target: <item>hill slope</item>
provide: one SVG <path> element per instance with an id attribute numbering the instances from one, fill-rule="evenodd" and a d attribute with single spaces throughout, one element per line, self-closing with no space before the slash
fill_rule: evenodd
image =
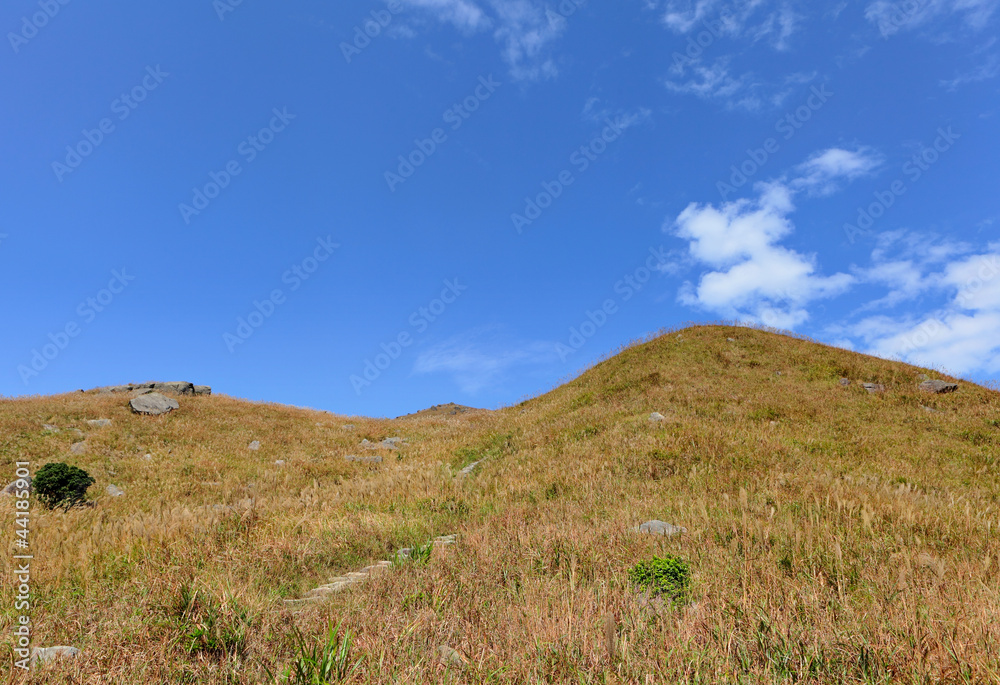
<path id="1" fill-rule="evenodd" d="M 502 411 L 378 421 L 241 401 L 217 395 L 182 398 L 180 410 L 159 419 L 132 415 L 121 396 L 78 394 L 0 402 L 0 471 L 13 479 L 15 461 L 63 461 L 83 467 L 96 478 L 93 507 L 51 513 L 33 505 L 31 527 L 34 644 L 79 646 L 81 657 L 44 671 L 52 682 L 65 682 L 64 671 L 88 683 L 254 683 L 295 659 L 294 625 L 312 642 L 333 622 L 353 634 L 348 682 L 780 682 L 997 681 L 999 666 L 1000 394 L 969 383 L 944 396 L 918 390 L 920 369 L 757 330 L 721 326 L 679 330 L 625 350 L 554 391 Z M 691 591 L 677 604 L 641 598 L 629 581 L 629 568 L 668 552 L 691 565 Z M 453 532 L 459 541 L 313 603 L 288 604 L 329 579 Z M 631 528 L 651 518 L 683 526 L 687 533 L 670 537 L 640 535 Z M 10 644 L 16 592 L 9 582 L 0 589 L 4 638 Z M 464 670 L 441 663 L 439 646 L 453 647 L 467 661 Z M 86 449 L 71 456 L 71 427 L 84 431 Z M 407 439 L 399 448 L 360 445 L 395 436 Z M 871 395 L 862 382 L 881 383 L 886 391 Z M 113 424 L 97 429 L 85 421 L 107 417 Z M 125 490 L 120 498 L 104 492 L 111 483 Z M 12 571 L 9 553 L 0 562 L 6 578 Z M 347 456 L 383 458 L 380 462 L 348 461 Z"/>

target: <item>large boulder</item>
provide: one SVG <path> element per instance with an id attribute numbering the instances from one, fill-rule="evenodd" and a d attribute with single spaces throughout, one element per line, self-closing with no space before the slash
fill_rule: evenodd
<path id="1" fill-rule="evenodd" d="M 958 384 L 939 380 L 927 380 L 919 384 L 919 389 L 923 391 L 938 394 L 943 394 L 957 391 L 959 387 Z"/>
<path id="2" fill-rule="evenodd" d="M 154 416 L 161 415 L 168 413 L 179 408 L 179 403 L 175 400 L 167 397 L 157 392 L 151 392 L 131 399 L 129 403 L 130 408 L 134 413 Z"/>

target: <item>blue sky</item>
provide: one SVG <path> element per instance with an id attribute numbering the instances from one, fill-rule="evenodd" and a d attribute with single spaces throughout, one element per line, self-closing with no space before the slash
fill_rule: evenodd
<path id="1" fill-rule="evenodd" d="M 845 347 L 937 367 L 980 381 L 1000 376 L 999 0 L 740 1 L 414 0 L 275 3 L 185 0 L 165 6 L 60 0 L 10 0 L 0 12 L 3 133 L 0 170 L 1 395 L 47 394 L 128 381 L 189 379 L 228 394 L 357 414 L 394 416 L 447 400 L 493 408 L 548 389 L 624 343 L 663 327 L 725 318 L 777 326 Z"/>

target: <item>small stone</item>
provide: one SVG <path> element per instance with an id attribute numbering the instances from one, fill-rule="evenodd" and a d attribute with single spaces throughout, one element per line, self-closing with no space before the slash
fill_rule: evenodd
<path id="1" fill-rule="evenodd" d="M 344 430 L 354 430 L 355 428 L 356 427 L 352 424 L 346 424 L 342 426 L 343 431 Z"/>
<path id="2" fill-rule="evenodd" d="M 885 393 L 885 387 L 883 384 L 873 383 L 864 383 L 863 386 L 868 393 L 872 394 Z"/>
<path id="3" fill-rule="evenodd" d="M 363 439 L 360 444 L 363 446 L 367 446 L 371 444 L 369 440 L 367 439 Z"/>
<path id="4" fill-rule="evenodd" d="M 131 399 L 129 403 L 131 410 L 135 413 L 156 416 L 166 414 L 174 410 L 179 409 L 179 403 L 175 400 L 156 392 L 151 392 Z"/>
<path id="5" fill-rule="evenodd" d="M 260 449 L 261 445 L 260 441 L 254 440 L 248 445 L 248 449 L 252 451 L 256 451 Z"/>
<path id="6" fill-rule="evenodd" d="M 841 378 L 839 382 L 840 385 L 846 387 L 850 385 L 851 383 L 850 379 L 846 378 Z"/>
<path id="7" fill-rule="evenodd" d="M 78 442 L 73 444 L 70 448 L 70 452 L 75 455 L 81 455 L 86 454 L 88 447 L 86 442 Z"/>
<path id="8" fill-rule="evenodd" d="M 32 665 L 43 665 L 58 660 L 75 658 L 80 654 L 80 650 L 74 647 L 66 646 L 56 646 L 45 648 L 35 648 L 32 652 L 30 661 Z"/>
<path id="9" fill-rule="evenodd" d="M 119 497 L 124 496 L 125 492 L 113 484 L 109 484 L 106 488 L 107 494 L 113 497 Z"/>
<path id="10" fill-rule="evenodd" d="M 88 420 L 87 422 L 90 426 L 98 428 L 103 428 L 111 425 L 111 419 L 101 418 L 103 419 L 98 419 Z"/>
<path id="11" fill-rule="evenodd" d="M 43 429 L 48 432 L 55 433 L 59 433 L 60 429 L 57 426 L 49 424 L 43 424 Z"/>
<path id="12" fill-rule="evenodd" d="M 938 410 L 927 406 L 922 405 L 922 409 L 926 412 L 928 413 L 935 414 L 942 413 Z"/>
<path id="13" fill-rule="evenodd" d="M 482 462 L 477 461 L 472 463 L 460 470 L 460 475 L 469 475 L 473 473 L 477 466 Z"/>
<path id="14" fill-rule="evenodd" d="M 955 383 L 951 383 L 939 380 L 929 380 L 923 382 L 919 385 L 919 389 L 923 391 L 938 394 L 952 393 L 958 390 L 959 385 Z"/>
<path id="15" fill-rule="evenodd" d="M 413 550 L 412 548 L 402 548 L 397 551 L 396 555 L 397 559 L 402 560 L 406 560 L 411 558 Z"/>
<path id="16" fill-rule="evenodd" d="M 465 657 L 456 650 L 446 645 L 440 645 L 437 650 L 439 662 L 446 666 L 460 669 L 464 669 L 468 663 Z"/>
<path id="17" fill-rule="evenodd" d="M 379 445 L 382 447 L 390 449 L 398 449 L 406 441 L 402 438 L 396 437 L 391 437 L 383 440 Z"/>
<path id="18" fill-rule="evenodd" d="M 24 488 L 20 487 L 21 479 L 12 482 L 0 490 L 0 496 L 14 496 Z M 31 478 L 26 476 L 23 480 L 27 487 L 26 489 L 30 492 Z"/>
<path id="19" fill-rule="evenodd" d="M 144 461 L 151 462 L 153 461 L 153 458 L 151 454 L 144 454 L 142 458 Z"/>
<path id="20" fill-rule="evenodd" d="M 687 532 L 687 528 L 676 526 L 672 524 L 657 520 L 650 520 L 633 529 L 636 533 L 651 534 L 667 536 L 671 536 Z"/>
<path id="21" fill-rule="evenodd" d="M 282 467 L 284 466 L 286 462 L 283 460 L 276 460 L 275 463 L 276 466 Z"/>
<path id="22" fill-rule="evenodd" d="M 727 338 L 727 341 L 730 342 L 735 342 L 737 341 L 733 338 Z"/>
<path id="23" fill-rule="evenodd" d="M 652 412 L 649 417 L 649 421 L 656 423 L 660 423 L 666 420 L 665 416 L 658 412 Z"/>

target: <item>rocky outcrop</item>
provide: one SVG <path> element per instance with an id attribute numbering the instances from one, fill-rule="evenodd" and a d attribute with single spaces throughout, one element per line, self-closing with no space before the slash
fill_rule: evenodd
<path id="1" fill-rule="evenodd" d="M 156 392 L 151 392 L 139 396 L 130 400 L 129 405 L 131 409 L 134 413 L 157 416 L 168 413 L 179 408 L 179 403 L 175 400 Z"/>
<path id="2" fill-rule="evenodd" d="M 97 388 L 91 391 L 99 393 L 126 393 L 143 390 L 183 395 L 211 395 L 212 391 L 211 386 L 198 385 L 188 382 L 147 382 L 145 383 L 117 385 Z"/>
<path id="3" fill-rule="evenodd" d="M 919 389 L 925 392 L 940 394 L 952 393 L 958 390 L 959 386 L 958 384 L 939 380 L 927 380 L 919 384 Z"/>

